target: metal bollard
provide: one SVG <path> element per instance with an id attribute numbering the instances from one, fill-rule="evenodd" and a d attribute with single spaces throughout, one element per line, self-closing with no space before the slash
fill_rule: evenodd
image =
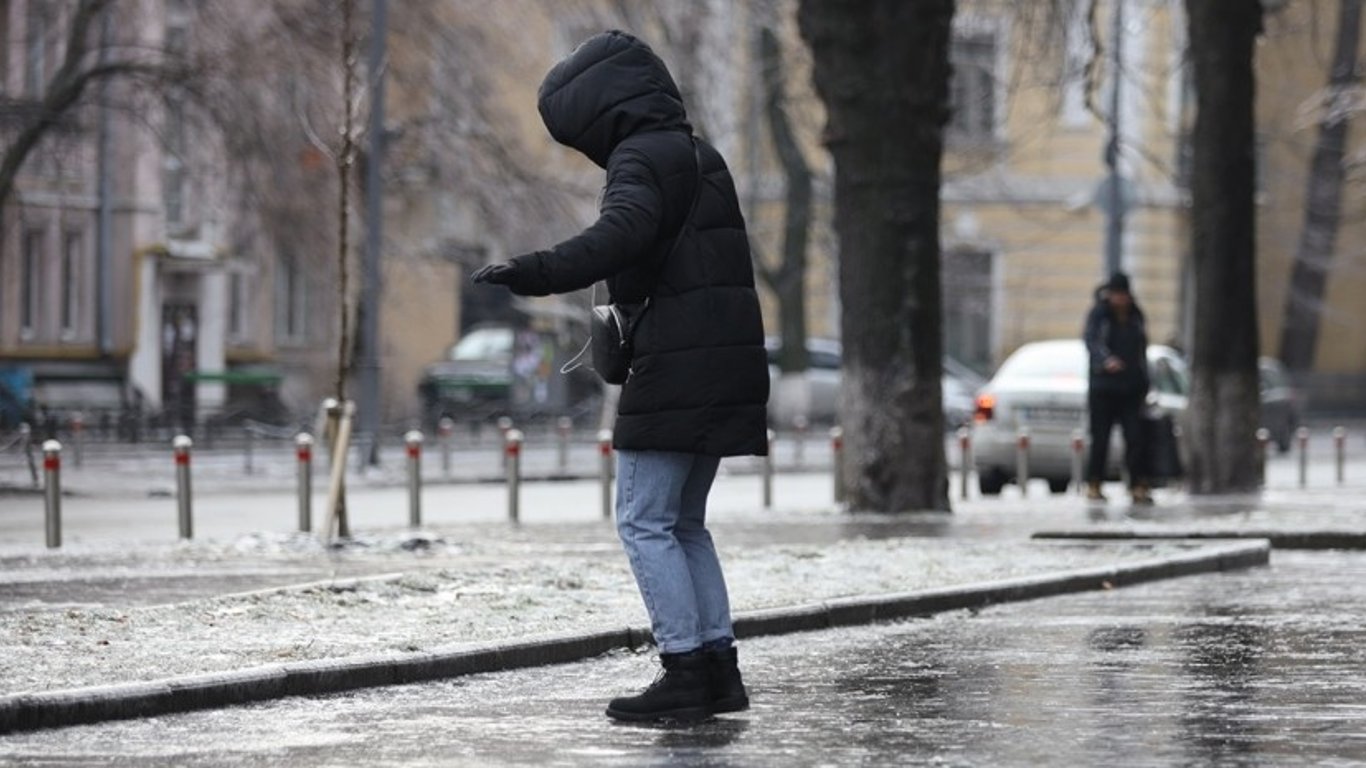
<path id="1" fill-rule="evenodd" d="M 249 475 L 254 475 L 254 450 L 255 436 L 250 427 L 246 427 L 244 432 L 245 436 L 244 465 L 244 474 Z"/>
<path id="2" fill-rule="evenodd" d="M 1309 430 L 1305 427 L 1299 427 L 1296 432 L 1296 438 L 1299 449 L 1299 463 L 1298 484 L 1301 489 L 1307 487 L 1308 457 Z"/>
<path id="3" fill-rule="evenodd" d="M 805 449 L 807 434 L 809 427 L 809 420 L 804 416 L 799 415 L 794 419 L 795 437 L 795 452 L 794 461 L 795 467 L 799 470 L 804 469 L 805 463 Z"/>
<path id="4" fill-rule="evenodd" d="M 604 519 L 612 519 L 612 484 L 614 472 L 612 442 L 612 431 L 604 429 L 599 431 L 597 436 L 600 458 L 600 474 L 602 505 L 602 514 Z"/>
<path id="5" fill-rule="evenodd" d="M 844 446 L 843 431 L 841 427 L 831 427 L 830 433 L 832 456 L 834 491 L 834 502 L 844 503 L 846 496 L 843 473 L 843 454 Z"/>
<path id="6" fill-rule="evenodd" d="M 182 539 L 191 539 L 193 534 L 192 522 L 191 453 L 193 442 L 189 436 L 182 434 L 176 436 L 172 441 L 177 481 L 177 496 L 179 519 L 179 532 Z"/>
<path id="7" fill-rule="evenodd" d="M 448 476 L 451 474 L 451 439 L 454 429 L 455 423 L 450 417 L 442 417 L 438 423 L 438 434 L 441 442 L 442 462 L 442 467 L 443 475 Z"/>
<path id="8" fill-rule="evenodd" d="M 508 455 L 505 449 L 509 433 L 514 427 L 514 422 L 510 417 L 504 416 L 498 418 L 496 423 L 503 441 L 504 449 L 502 456 L 504 470 L 507 471 Z"/>
<path id="9" fill-rule="evenodd" d="M 1074 493 L 1082 494 L 1084 482 L 1083 477 L 1084 467 L 1085 436 L 1083 430 L 1075 429 L 1071 437 L 1071 481 L 1073 485 Z"/>
<path id="10" fill-rule="evenodd" d="M 84 420 L 83 413 L 77 411 L 71 417 L 71 427 L 72 433 L 75 465 L 78 469 L 83 466 Z"/>
<path id="11" fill-rule="evenodd" d="M 421 431 L 411 430 L 404 434 L 408 464 L 409 524 L 411 528 L 419 528 L 421 524 L 421 489 L 422 485 L 421 466 L 422 445 L 424 437 Z"/>
<path id="12" fill-rule="evenodd" d="M 775 437 L 774 431 L 770 429 L 767 433 L 767 452 L 763 458 L 762 471 L 762 500 L 764 509 L 771 509 L 773 505 L 773 483 L 774 465 L 773 452 Z"/>
<path id="13" fill-rule="evenodd" d="M 1335 468 L 1336 482 L 1339 487 L 1345 484 L 1345 465 L 1346 439 L 1347 435 L 1345 427 L 1337 426 L 1332 431 L 1335 449 Z"/>
<path id="14" fill-rule="evenodd" d="M 1030 437 L 1028 429 L 1022 427 L 1017 430 L 1017 455 L 1016 478 L 1022 497 L 1027 495 L 1027 490 L 1029 478 L 1029 457 Z"/>
<path id="15" fill-rule="evenodd" d="M 307 433 L 301 433 L 295 436 L 297 467 L 298 518 L 299 531 L 306 533 L 311 532 L 312 476 L 312 452 L 314 441 L 313 437 Z"/>
<path id="16" fill-rule="evenodd" d="M 557 464 L 560 474 L 568 473 L 570 438 L 573 427 L 573 420 L 568 417 L 560 417 L 556 422 L 558 457 Z"/>
<path id="17" fill-rule="evenodd" d="M 61 499 L 60 476 L 61 462 L 60 458 L 62 447 L 57 440 L 48 440 L 42 444 L 45 491 L 45 516 L 46 544 L 48 548 L 59 548 L 61 544 Z"/>
<path id="18" fill-rule="evenodd" d="M 1268 429 L 1264 428 L 1258 428 L 1255 433 L 1255 436 L 1259 447 L 1260 457 L 1263 467 L 1263 485 L 1266 485 L 1268 477 L 1267 472 L 1267 461 L 1269 457 L 1268 447 L 1270 440 L 1270 433 Z"/>
<path id="19" fill-rule="evenodd" d="M 969 477 L 972 466 L 971 443 L 971 431 L 966 427 L 960 427 L 957 432 L 960 454 L 960 498 L 968 501 L 970 493 Z"/>
<path id="20" fill-rule="evenodd" d="M 510 428 L 505 435 L 505 445 L 504 454 L 506 465 L 509 496 L 509 519 L 514 524 L 519 523 L 520 511 L 521 456 L 524 434 L 519 430 Z"/>

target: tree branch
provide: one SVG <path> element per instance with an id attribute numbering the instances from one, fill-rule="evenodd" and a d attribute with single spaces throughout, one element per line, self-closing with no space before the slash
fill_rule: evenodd
<path id="1" fill-rule="evenodd" d="M 159 64 L 126 60 L 88 66 L 89 41 L 93 25 L 113 0 L 82 0 L 73 14 L 66 37 L 65 51 L 61 65 L 46 86 L 37 110 L 32 119 L 20 128 L 17 135 L 6 148 L 0 162 L 0 206 L 9 198 L 20 170 L 46 133 L 59 123 L 62 118 L 79 103 L 89 85 L 97 80 L 125 76 L 169 74 L 170 70 Z"/>

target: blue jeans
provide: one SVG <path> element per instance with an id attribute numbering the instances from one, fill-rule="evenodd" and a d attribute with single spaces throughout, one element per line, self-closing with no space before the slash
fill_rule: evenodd
<path id="1" fill-rule="evenodd" d="M 690 652 L 711 641 L 733 637 L 727 589 L 710 533 L 705 527 L 706 501 L 719 465 L 719 458 L 685 453 L 620 450 L 616 508 L 618 532 L 648 612 L 656 644 L 662 654 Z"/>

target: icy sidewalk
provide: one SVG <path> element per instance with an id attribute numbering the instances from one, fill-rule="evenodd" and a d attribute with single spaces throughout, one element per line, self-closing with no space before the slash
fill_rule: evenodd
<path id="1" fill-rule="evenodd" d="M 255 534 L 230 542 L 201 542 L 138 549 L 101 549 L 5 558 L 0 602 L 0 695 L 159 679 L 190 674 L 231 671 L 271 664 L 478 645 L 573 632 L 595 632 L 648 624 L 625 560 L 609 527 L 599 526 L 528 531 L 451 528 L 415 535 L 407 532 L 368 536 L 358 545 L 332 552 L 311 538 Z M 1121 565 L 1189 551 L 1191 546 L 1172 542 L 1109 544 L 907 538 L 837 540 L 827 543 L 753 544 L 768 537 L 749 528 L 728 539 L 724 527 L 718 534 L 736 613 L 849 597 L 954 586 L 1098 566 Z M 171 581 L 202 571 L 231 590 L 234 574 L 270 574 L 266 581 L 299 582 L 292 586 L 148 605 L 108 584 Z M 6 597 L 21 586 L 46 588 L 43 599 Z M 790 521 L 776 514 L 762 524 L 776 534 Z M 104 585 L 92 591 L 88 577 Z"/>

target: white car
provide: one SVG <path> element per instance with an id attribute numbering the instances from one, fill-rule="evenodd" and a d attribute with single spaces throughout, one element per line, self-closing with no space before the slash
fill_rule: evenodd
<path id="1" fill-rule="evenodd" d="M 1089 450 L 1087 402 L 1089 356 L 1082 340 L 1054 340 L 1027 344 L 1012 354 L 978 395 L 973 431 L 972 452 L 980 490 L 985 495 L 999 494 L 1006 483 L 1017 482 L 1017 445 L 1022 429 L 1028 433 L 1028 477 L 1045 479 L 1054 493 L 1065 492 L 1072 476 L 1074 434 L 1080 434 L 1084 442 L 1083 458 Z M 1147 354 L 1152 388 L 1148 396 L 1148 408 L 1177 418 L 1186 408 L 1189 379 L 1184 361 L 1174 349 L 1159 345 L 1149 345 Z M 1119 425 L 1112 432 L 1106 478 L 1118 479 L 1124 453 Z"/>
<path id="2" fill-rule="evenodd" d="M 808 338 L 807 343 L 809 368 L 802 374 L 808 391 L 810 420 L 820 424 L 834 424 L 837 420 L 838 403 L 842 377 L 842 348 L 840 342 L 828 339 Z M 946 355 L 943 359 L 942 395 L 946 429 L 952 430 L 971 421 L 975 407 L 974 394 L 985 383 L 982 377 L 966 365 Z M 769 403 L 769 420 L 772 425 L 790 426 L 792 420 L 780 411 L 780 398 L 777 391 L 781 377 L 778 366 L 779 340 L 771 336 L 766 342 L 769 360 L 772 388 Z"/>

